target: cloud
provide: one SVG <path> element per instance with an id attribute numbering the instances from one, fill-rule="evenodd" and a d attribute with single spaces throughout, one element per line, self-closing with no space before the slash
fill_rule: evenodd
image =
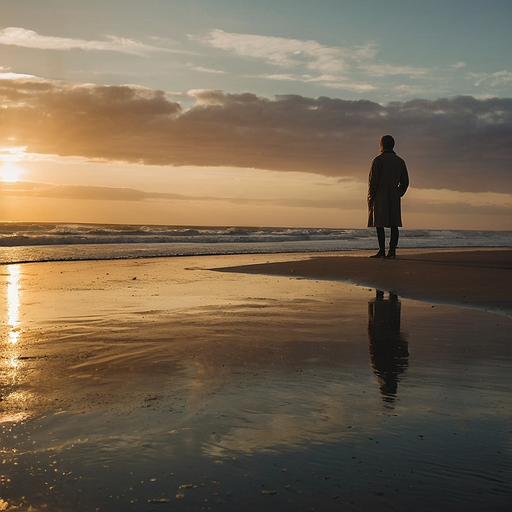
<path id="1" fill-rule="evenodd" d="M 468 74 L 468 78 L 474 80 L 476 86 L 486 85 L 491 86 L 512 85 L 512 72 L 505 70 L 500 71 L 488 74 L 486 73 L 472 73 Z"/>
<path id="2" fill-rule="evenodd" d="M 141 202 L 148 201 L 197 201 L 210 202 L 219 201 L 245 204 L 251 202 L 259 204 L 263 203 L 272 204 L 280 200 L 268 199 L 251 199 L 209 196 L 196 196 L 163 192 L 149 192 L 131 188 L 77 185 L 63 185 L 47 183 L 23 182 L 0 182 L 0 193 L 4 196 L 74 200 L 119 201 Z"/>
<path id="3" fill-rule="evenodd" d="M 414 78 L 423 77 L 433 72 L 433 68 L 419 68 L 411 66 L 396 66 L 388 64 L 364 64 L 359 67 L 368 72 L 371 76 L 382 77 L 392 75 L 405 75 Z"/>
<path id="4" fill-rule="evenodd" d="M 512 204 L 508 205 L 495 205 L 491 204 L 485 205 L 475 204 L 471 204 L 460 202 L 449 202 L 428 200 L 421 200 L 416 203 L 407 202 L 407 209 L 408 213 L 415 213 L 443 215 L 483 215 L 504 216 L 510 218 L 512 215 Z"/>
<path id="5" fill-rule="evenodd" d="M 264 73 L 258 77 L 274 80 L 291 80 L 305 82 L 321 82 L 324 86 L 337 89 L 348 89 L 362 92 L 375 88 L 368 84 L 360 85 L 347 83 L 347 74 L 353 72 L 361 63 L 375 57 L 377 50 L 374 44 L 347 48 L 335 46 L 326 46 L 314 40 L 301 40 L 281 37 L 231 33 L 220 30 L 211 30 L 208 35 L 199 39 L 203 44 L 218 49 L 243 57 L 261 60 L 265 63 L 289 71 L 285 73 Z M 409 68 L 407 74 L 414 72 Z"/>
<path id="6" fill-rule="evenodd" d="M 29 48 L 51 50 L 67 50 L 78 49 L 92 51 L 108 51 L 119 52 L 138 55 L 144 55 L 150 52 L 174 52 L 176 51 L 158 47 L 147 45 L 135 40 L 123 38 L 115 36 L 107 36 L 107 41 L 90 41 L 79 39 L 40 35 L 34 31 L 18 27 L 9 27 L 0 31 L 0 44 Z"/>
<path id="7" fill-rule="evenodd" d="M 413 94 L 418 95 L 422 92 L 423 92 L 425 88 L 420 86 L 413 86 L 405 84 L 395 85 L 394 90 L 402 94 L 412 95 Z"/>
<path id="8" fill-rule="evenodd" d="M 117 201 L 144 202 L 149 201 L 167 202 L 169 201 L 220 202 L 243 205 L 274 206 L 284 206 L 304 208 L 340 208 L 339 201 L 331 199 L 286 198 L 225 197 L 206 195 L 197 196 L 162 192 L 149 192 L 131 188 L 76 185 L 62 185 L 45 183 L 23 182 L 0 182 L 0 192 L 4 197 L 9 196 L 31 198 L 38 198 L 74 200 Z M 355 200 L 353 204 L 344 203 L 344 207 L 356 208 L 365 202 Z"/>
<path id="9" fill-rule="evenodd" d="M 346 68 L 349 61 L 358 60 L 372 56 L 375 52 L 374 48 L 370 46 L 352 49 L 325 46 L 314 40 L 305 41 L 287 38 L 256 35 L 230 33 L 219 30 L 212 30 L 201 41 L 208 46 L 233 52 L 242 56 L 263 59 L 268 63 L 285 68 L 294 68 L 303 64 L 309 69 L 326 73 L 342 72 Z"/>
<path id="10" fill-rule="evenodd" d="M 204 67 L 205 66 L 197 66 L 193 64 L 188 64 L 187 67 L 196 71 L 204 73 L 217 74 L 227 74 L 227 72 L 222 70 Z"/>
<path id="11" fill-rule="evenodd" d="M 367 83 L 363 83 L 353 82 L 344 76 L 324 75 L 314 77 L 310 75 L 278 74 L 262 74 L 253 76 L 256 78 L 261 78 L 278 81 L 292 81 L 306 83 L 316 83 L 321 82 L 323 86 L 334 89 L 355 91 L 361 93 L 371 91 L 377 89 L 374 85 Z"/>
<path id="12" fill-rule="evenodd" d="M 83 200 L 129 201 L 164 200 L 182 200 L 191 198 L 177 194 L 146 192 L 130 188 L 122 188 L 91 186 L 47 184 L 28 182 L 19 182 L 15 183 L 0 183 L 0 190 L 4 196 L 17 196 L 22 197 Z"/>
<path id="13" fill-rule="evenodd" d="M 390 63 L 382 60 L 378 45 L 372 41 L 360 46 L 329 46 L 315 40 L 307 40 L 254 34 L 232 33 L 214 28 L 202 37 L 188 36 L 215 51 L 216 59 L 221 51 L 226 58 L 235 59 L 239 69 L 244 69 L 248 66 L 257 67 L 258 72 L 248 76 L 244 74 L 244 78 L 256 78 L 277 81 L 291 81 L 317 85 L 323 88 L 348 91 L 362 94 L 380 90 L 397 93 L 411 97 L 420 91 L 432 98 L 432 90 L 443 91 L 453 90 L 454 83 L 459 82 L 459 90 L 470 90 L 481 88 L 488 94 L 491 89 L 507 94 L 507 88 L 512 82 L 512 73 L 507 70 L 498 71 L 494 73 L 472 73 L 466 70 L 466 62 L 461 61 L 442 67 L 423 67 L 415 66 L 410 63 Z"/>
<path id="14" fill-rule="evenodd" d="M 325 87 L 340 90 L 347 90 L 363 93 L 377 89 L 374 79 L 401 75 L 414 80 L 431 78 L 434 68 L 421 68 L 408 65 L 400 66 L 377 62 L 378 47 L 372 42 L 362 46 L 350 47 L 328 46 L 313 40 L 302 40 L 279 37 L 245 34 L 230 33 L 219 30 L 211 30 L 208 35 L 200 39 L 202 44 L 247 58 L 258 59 L 267 64 L 281 68 L 282 73 L 264 73 L 256 76 L 272 80 L 297 81 L 307 83 L 316 82 Z"/>
<path id="15" fill-rule="evenodd" d="M 379 135 L 392 132 L 397 141 L 397 152 L 407 160 L 413 187 L 480 192 L 489 191 L 512 193 L 512 144 L 512 99 L 502 98 L 478 99 L 471 97 L 431 100 L 415 100 L 382 105 L 366 100 L 351 101 L 322 97 L 316 99 L 295 95 L 263 98 L 251 93 L 227 94 L 220 91 L 196 90 L 188 93 L 197 103 L 187 111 L 160 91 L 132 86 L 111 86 L 55 82 L 39 79 L 0 80 L 0 146 L 25 146 L 29 153 L 84 157 L 93 160 L 120 161 L 153 165 L 194 166 L 223 166 L 312 173 L 336 177 L 349 176 L 366 182 L 370 160 L 377 151 Z"/>
<path id="16" fill-rule="evenodd" d="M 356 92 L 361 93 L 369 92 L 377 89 L 374 85 L 367 83 L 363 83 L 351 82 L 345 79 L 333 77 L 330 79 L 324 76 L 319 78 L 319 80 L 323 81 L 323 85 L 332 89 L 341 90 L 352 91 Z M 308 81 L 311 82 L 312 80 Z"/>
<path id="17" fill-rule="evenodd" d="M 16 79 L 37 78 L 33 75 L 16 73 L 12 71 L 11 67 L 6 67 L 0 66 L 0 80 L 5 79 Z"/>
<path id="18" fill-rule="evenodd" d="M 308 198 L 302 197 L 279 197 L 269 198 L 247 197 L 240 196 L 234 197 L 207 195 L 190 195 L 161 192 L 149 192 L 131 188 L 75 185 L 62 185 L 45 183 L 23 182 L 10 183 L 6 182 L 0 182 L 0 194 L 4 197 L 15 197 L 19 198 L 80 201 L 115 201 L 139 203 L 144 202 L 173 203 L 178 202 L 211 203 L 227 203 L 240 206 L 279 207 L 342 210 L 365 210 L 365 201 L 358 196 L 344 197 L 342 201 L 331 197 Z M 509 219 L 512 215 L 512 202 L 500 204 L 482 204 L 477 195 L 465 201 L 458 198 L 456 193 L 453 201 L 447 197 L 440 199 L 425 198 L 411 193 L 411 197 L 406 196 L 406 209 L 409 214 L 461 215 L 488 216 L 501 216 Z"/>

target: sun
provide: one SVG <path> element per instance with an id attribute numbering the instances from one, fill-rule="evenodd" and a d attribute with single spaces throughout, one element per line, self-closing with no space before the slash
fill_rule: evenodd
<path id="1" fill-rule="evenodd" d="M 3 165 L 0 169 L 0 177 L 1 181 L 13 183 L 19 181 L 24 171 L 24 169 L 12 162 L 7 161 L 3 163 Z"/>

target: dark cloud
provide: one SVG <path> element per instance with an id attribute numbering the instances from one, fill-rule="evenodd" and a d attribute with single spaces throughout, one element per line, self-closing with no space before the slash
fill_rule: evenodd
<path id="1" fill-rule="evenodd" d="M 439 202 L 420 200 L 414 202 L 408 201 L 407 208 L 408 213 L 423 213 L 430 214 L 434 213 L 438 215 L 475 215 L 482 216 L 486 215 L 512 217 L 512 204 L 508 205 L 498 205 L 488 204 L 476 205 L 460 202 Z"/>
<path id="2" fill-rule="evenodd" d="M 10 196 L 18 197 L 75 200 L 122 201 L 140 202 L 145 201 L 179 201 L 226 202 L 234 204 L 249 204 L 273 206 L 285 206 L 305 208 L 339 208 L 339 200 L 318 200 L 279 198 L 274 199 L 258 198 L 206 196 L 197 196 L 160 192 L 149 192 L 131 188 L 104 187 L 80 185 L 60 185 L 45 183 L 25 182 L 5 183 L 0 181 L 0 193 L 3 197 Z M 361 203 L 360 199 L 351 206 L 355 207 Z"/>
<path id="3" fill-rule="evenodd" d="M 175 200 L 187 200 L 196 199 L 184 195 L 169 193 L 147 192 L 131 188 L 122 188 L 75 185 L 62 185 L 28 182 L 18 182 L 14 183 L 0 183 L 0 193 L 5 196 L 30 197 L 58 199 L 85 200 L 126 201 L 133 201 L 162 200 L 166 201 Z"/>
<path id="4" fill-rule="evenodd" d="M 285 197 L 269 199 L 262 198 L 204 196 L 195 196 L 162 192 L 149 192 L 131 188 L 104 187 L 77 185 L 59 185 L 43 183 L 26 182 L 6 183 L 0 182 L 0 194 L 4 197 L 11 196 L 16 197 L 67 200 L 80 200 L 146 202 L 148 201 L 167 202 L 183 201 L 220 202 L 242 205 L 289 207 L 293 208 L 334 209 L 342 208 L 359 210 L 364 204 L 358 196 L 348 201 L 344 199 L 342 206 L 339 200 L 322 198 L 318 199 L 290 198 Z M 463 202 L 435 201 L 419 198 L 412 200 L 406 197 L 406 209 L 409 214 L 418 213 L 449 215 L 503 216 L 508 218 L 512 217 L 512 203 L 507 205 L 483 204 L 474 205 Z"/>
<path id="5" fill-rule="evenodd" d="M 293 95 L 269 99 L 250 94 L 227 94 L 217 91 L 192 91 L 197 103 L 187 111 L 160 91 L 131 86 L 80 85 L 31 79 L 0 80 L 0 142 L 4 145 L 26 146 L 29 152 L 160 165 L 232 166 L 315 173 L 330 176 L 351 176 L 366 181 L 370 160 L 377 152 L 379 135 L 392 133 L 397 141 L 396 151 L 407 160 L 414 187 L 478 192 L 483 191 L 512 192 L 512 99 L 503 98 L 479 99 L 471 97 L 391 103 L 385 106 L 365 100 L 351 101 L 321 97 L 316 99 Z"/>

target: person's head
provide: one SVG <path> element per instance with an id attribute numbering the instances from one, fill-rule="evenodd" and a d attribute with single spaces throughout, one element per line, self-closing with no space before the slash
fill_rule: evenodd
<path id="1" fill-rule="evenodd" d="M 383 135 L 380 139 L 380 147 L 381 151 L 388 150 L 393 150 L 395 143 L 394 138 L 390 135 Z"/>

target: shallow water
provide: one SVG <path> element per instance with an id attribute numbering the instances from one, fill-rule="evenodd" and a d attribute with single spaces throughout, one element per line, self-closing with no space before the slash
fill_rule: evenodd
<path id="1" fill-rule="evenodd" d="M 509 510 L 512 499 L 512 414 L 510 318 L 480 311 L 413 301 L 341 283 L 209 272 L 198 267 L 198 258 L 176 262 L 63 263 L 49 267 L 34 265 L 9 266 L 3 276 L 4 301 L 11 317 L 2 323 L 2 476 L 0 509 L 69 511 L 238 510 Z M 83 272 L 78 286 L 76 272 Z"/>

